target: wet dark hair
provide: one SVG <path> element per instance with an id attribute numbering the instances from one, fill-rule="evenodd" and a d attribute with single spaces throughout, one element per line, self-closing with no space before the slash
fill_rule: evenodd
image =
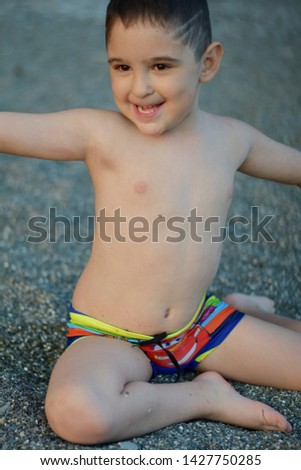
<path id="1" fill-rule="evenodd" d="M 209 45 L 212 41 L 212 36 L 209 11 L 208 7 L 207 0 L 111 0 L 107 8 L 106 25 L 106 43 L 108 44 L 113 26 L 119 18 L 127 28 L 138 21 L 149 22 L 155 26 L 157 25 L 174 29 L 175 35 L 175 39 L 181 40 L 184 45 L 189 45 L 194 51 L 195 57 L 197 61 L 201 60 L 202 56 Z"/>

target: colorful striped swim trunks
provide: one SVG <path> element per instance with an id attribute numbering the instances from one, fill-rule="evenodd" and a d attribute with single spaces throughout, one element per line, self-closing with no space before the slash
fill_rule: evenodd
<path id="1" fill-rule="evenodd" d="M 194 370 L 202 360 L 208 356 L 228 335 L 245 315 L 210 293 L 203 297 L 195 314 L 190 322 L 183 329 L 170 334 L 164 333 L 153 336 L 149 336 L 123 330 L 84 314 L 70 307 L 70 321 L 68 322 L 67 347 L 79 339 L 92 336 L 102 336 L 126 341 L 140 348 L 150 360 L 153 370 L 153 377 L 160 373 L 171 374 L 178 373 L 178 377 L 183 370 Z"/>

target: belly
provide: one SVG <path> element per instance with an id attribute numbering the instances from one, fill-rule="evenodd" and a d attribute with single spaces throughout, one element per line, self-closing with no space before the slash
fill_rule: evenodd
<path id="1" fill-rule="evenodd" d="M 180 329 L 188 323 L 194 314 L 204 293 L 209 287 L 216 273 L 220 257 L 220 244 L 205 245 L 188 239 L 178 243 L 167 242 L 151 243 L 113 243 L 106 245 L 99 243 L 94 244 L 91 257 L 76 286 L 73 298 L 73 306 L 78 310 L 115 326 L 140 333 L 152 335 L 163 332 L 172 332 Z"/>
<path id="2" fill-rule="evenodd" d="M 204 178 L 201 185 L 196 175 L 190 174 L 181 179 L 178 171 L 166 181 L 166 172 L 162 172 L 162 178 L 153 176 L 149 178 L 134 177 L 124 168 L 125 173 L 120 181 L 117 176 L 99 184 L 99 193 L 96 192 L 96 206 L 97 222 L 92 253 L 88 264 L 79 280 L 74 293 L 73 302 L 76 309 L 112 325 L 140 333 L 152 335 L 157 333 L 177 331 L 185 326 L 193 316 L 205 291 L 209 288 L 216 273 L 221 253 L 221 243 L 212 243 L 212 237 L 224 221 L 229 204 L 226 194 L 227 181 L 218 179 L 217 171 L 212 174 L 218 181 Z"/>

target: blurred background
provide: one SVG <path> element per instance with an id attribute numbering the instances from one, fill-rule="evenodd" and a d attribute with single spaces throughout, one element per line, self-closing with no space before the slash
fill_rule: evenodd
<path id="1" fill-rule="evenodd" d="M 90 178 L 83 164 L 50 162 L 0 155 L 0 288 L 2 323 L 2 345 L 0 359 L 5 366 L 0 402 L 0 423 L 2 427 L 4 448 L 75 448 L 57 439 L 49 430 L 44 418 L 43 401 L 51 368 L 63 349 L 67 311 L 75 283 L 90 253 L 91 243 L 64 243 L 64 231 L 58 226 L 58 243 L 29 244 L 26 239 L 31 233 L 28 227 L 28 220 L 36 216 L 49 217 L 49 207 L 55 207 L 58 215 L 71 218 L 75 215 L 84 220 L 93 213 L 93 193 Z M 106 0 L 0 0 L 0 110 L 44 113 L 77 107 L 116 109 L 111 94 L 104 38 Z M 301 0 L 209 0 L 214 39 L 222 42 L 225 49 L 223 64 L 218 77 L 202 89 L 201 106 L 208 111 L 228 115 L 245 121 L 275 139 L 301 150 L 300 88 L 301 78 Z M 239 215 L 249 218 L 252 206 L 259 206 L 260 219 L 269 214 L 275 216 L 268 228 L 276 243 L 269 244 L 262 239 L 257 243 L 235 244 L 227 239 L 220 269 L 213 288 L 221 295 L 233 290 L 272 296 L 280 313 L 300 319 L 301 253 L 300 230 L 300 189 L 250 178 L 238 174 L 235 187 L 235 198 L 228 216 Z M 217 423 L 190 423 L 154 433 L 151 437 L 133 440 L 130 445 L 139 448 L 212 448 L 301 448 L 300 394 L 237 385 L 248 396 L 265 400 L 290 417 L 294 425 L 293 436 L 269 435 L 231 428 Z"/>

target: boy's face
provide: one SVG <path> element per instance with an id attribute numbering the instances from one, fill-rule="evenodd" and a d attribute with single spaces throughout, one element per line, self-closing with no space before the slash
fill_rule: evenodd
<path id="1" fill-rule="evenodd" d="M 178 40 L 174 40 L 174 31 L 169 31 L 162 27 L 155 27 L 148 23 L 138 22 L 126 29 L 119 19 L 113 26 L 108 44 L 108 56 L 110 67 L 112 88 L 116 104 L 122 114 L 135 124 L 142 133 L 148 135 L 158 135 L 182 125 L 193 125 L 198 115 L 198 100 L 201 69 L 201 63 L 196 62 L 193 51 L 189 46 L 185 46 Z"/>

